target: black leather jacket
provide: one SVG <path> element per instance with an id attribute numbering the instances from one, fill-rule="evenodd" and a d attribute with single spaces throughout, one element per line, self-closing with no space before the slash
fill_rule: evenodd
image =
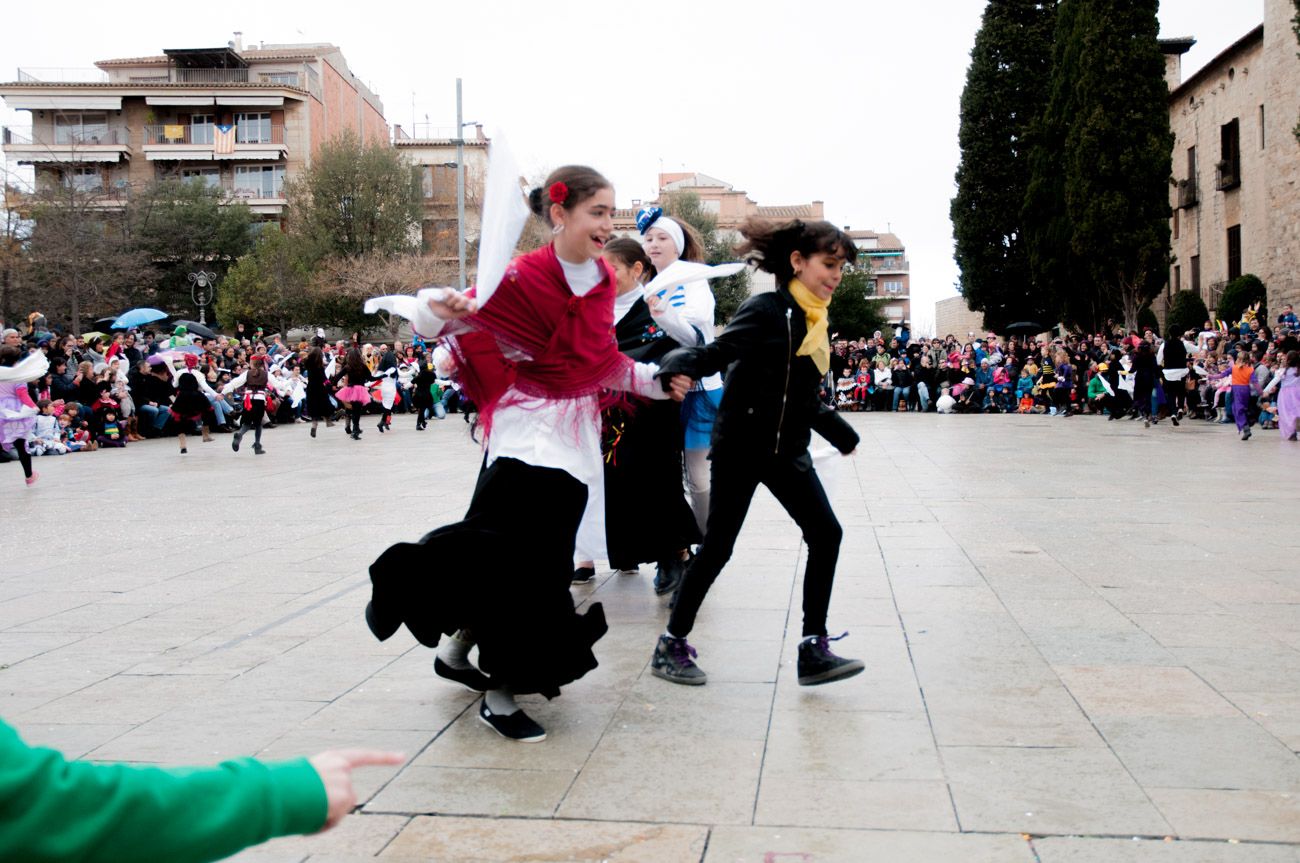
<path id="1" fill-rule="evenodd" d="M 738 310 L 725 330 L 710 345 L 680 348 L 667 354 L 660 363 L 660 376 L 684 374 L 696 379 L 727 370 L 720 410 L 712 432 L 712 456 L 760 457 L 777 455 L 805 461 L 813 429 L 844 454 L 853 451 L 860 437 L 840 415 L 824 405 L 818 395 L 824 379 L 810 357 L 795 355 L 807 332 L 805 314 L 785 288 L 750 297 Z"/>

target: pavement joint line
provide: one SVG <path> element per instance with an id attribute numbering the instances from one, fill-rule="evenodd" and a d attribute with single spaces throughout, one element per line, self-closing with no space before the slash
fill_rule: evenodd
<path id="1" fill-rule="evenodd" d="M 231 648 L 247 640 L 264 634 L 292 620 L 305 615 L 363 586 L 364 582 L 359 582 L 349 586 L 260 627 L 244 635 L 239 636 L 213 648 L 201 655 L 206 655 Z"/>
<path id="2" fill-rule="evenodd" d="M 762 753 L 759 760 L 758 777 L 755 785 L 753 806 L 751 810 L 751 826 L 756 824 L 758 807 L 763 787 L 764 768 L 771 739 L 771 730 L 775 712 L 776 699 L 782 671 L 780 656 L 784 656 L 789 637 L 791 618 L 794 612 L 794 600 L 796 587 L 800 581 L 799 577 L 800 563 L 806 552 L 806 545 L 801 537 L 799 545 L 796 549 L 790 580 L 790 586 L 776 674 L 768 709 L 768 714 L 763 741 Z"/>

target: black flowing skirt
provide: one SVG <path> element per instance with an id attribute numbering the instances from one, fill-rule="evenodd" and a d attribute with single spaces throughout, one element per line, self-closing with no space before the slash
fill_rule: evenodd
<path id="1" fill-rule="evenodd" d="M 306 389 L 307 414 L 314 419 L 322 419 L 333 416 L 335 408 L 330 401 L 329 395 L 323 383 L 318 384 L 309 380 Z"/>
<path id="2" fill-rule="evenodd" d="M 371 565 L 372 597 L 365 612 L 368 625 L 382 642 L 404 625 L 421 644 L 435 648 L 441 636 L 463 628 L 471 630 L 479 646 L 479 667 L 497 687 L 554 698 L 562 687 L 598 666 L 592 648 L 607 630 L 602 606 L 596 602 L 584 614 L 576 611 L 569 589 L 574 543 L 587 498 L 586 486 L 562 470 L 532 466 L 515 459 L 501 458 L 481 472 L 466 518 L 426 534 L 417 542 L 392 545 Z"/>
<path id="3" fill-rule="evenodd" d="M 697 523 L 683 490 L 682 441 L 679 403 L 672 401 L 652 401 L 639 404 L 631 415 L 617 409 L 606 410 L 604 417 L 606 546 L 610 565 L 615 569 L 636 569 L 640 563 L 654 563 L 676 559 L 681 550 L 701 541 Z M 654 527 L 647 530 L 647 516 Z"/>

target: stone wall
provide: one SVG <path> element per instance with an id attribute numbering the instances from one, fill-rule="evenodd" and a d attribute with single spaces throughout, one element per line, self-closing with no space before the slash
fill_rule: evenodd
<path id="1" fill-rule="evenodd" d="M 1239 225 L 1241 236 L 1241 273 L 1256 273 L 1268 287 L 1270 310 L 1300 299 L 1300 284 L 1295 269 L 1300 256 L 1300 149 L 1291 130 L 1300 114 L 1300 48 L 1291 29 L 1292 0 L 1266 0 L 1262 35 L 1253 30 L 1170 94 L 1170 122 L 1174 135 L 1171 237 L 1174 260 L 1169 273 L 1170 291 L 1193 289 L 1194 258 L 1199 258 L 1199 291 L 1212 310 L 1229 275 L 1228 230 Z M 1222 128 L 1237 120 L 1240 159 L 1239 186 L 1218 190 L 1218 164 L 1222 157 Z M 1182 207 L 1177 180 L 1195 180 L 1196 204 Z M 1195 171 L 1191 172 L 1187 150 L 1196 148 Z"/>

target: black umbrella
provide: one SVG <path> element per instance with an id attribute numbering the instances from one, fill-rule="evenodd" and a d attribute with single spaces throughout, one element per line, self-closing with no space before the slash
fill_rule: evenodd
<path id="1" fill-rule="evenodd" d="M 172 326 L 177 327 L 184 326 L 190 334 L 198 336 L 205 339 L 216 339 L 216 334 L 204 324 L 193 321 L 185 320 L 176 320 Z"/>
<path id="2" fill-rule="evenodd" d="M 1007 335 L 1023 332 L 1027 334 L 1036 334 L 1044 331 L 1044 327 L 1037 322 L 1022 321 L 1011 324 L 1004 328 Z"/>

